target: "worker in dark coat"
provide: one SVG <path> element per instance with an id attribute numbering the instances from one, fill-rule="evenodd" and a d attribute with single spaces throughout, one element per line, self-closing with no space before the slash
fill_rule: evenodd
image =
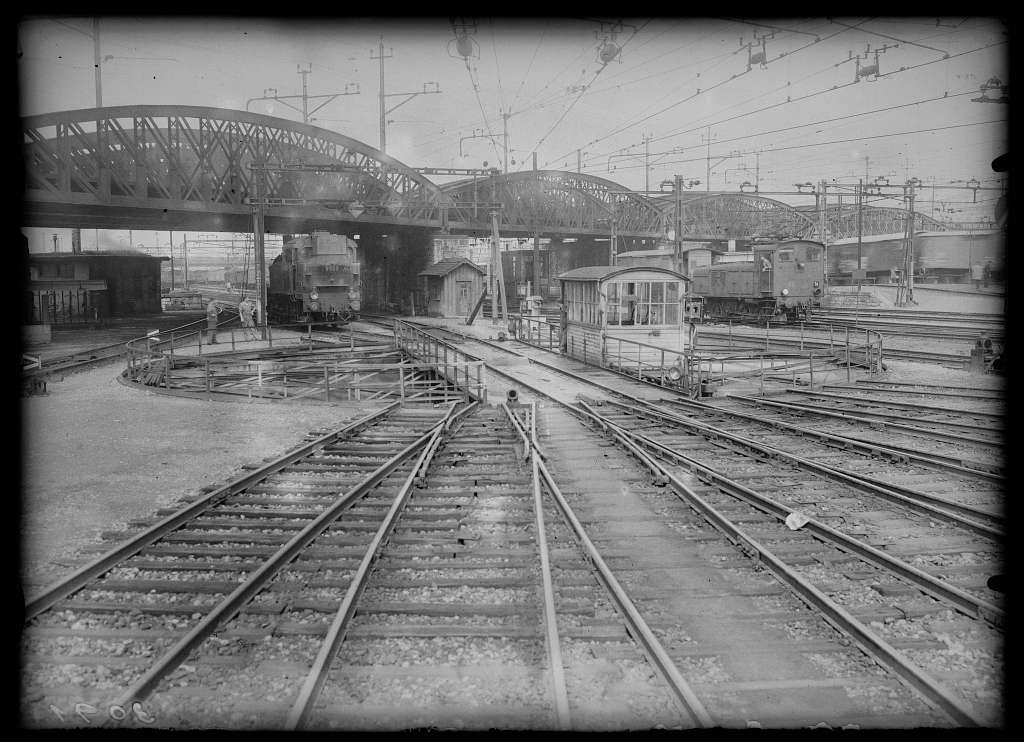
<path id="1" fill-rule="evenodd" d="M 213 344 L 217 343 L 216 336 L 216 331 L 218 320 L 219 309 L 215 300 L 211 300 L 208 305 L 206 310 L 208 334 L 208 343 Z"/>

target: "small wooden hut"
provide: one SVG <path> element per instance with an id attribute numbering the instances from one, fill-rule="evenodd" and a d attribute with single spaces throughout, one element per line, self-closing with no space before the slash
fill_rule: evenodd
<path id="1" fill-rule="evenodd" d="M 560 275 L 563 310 L 561 348 L 565 354 L 596 365 L 611 366 L 657 376 L 684 353 L 688 340 L 689 328 L 685 320 L 685 302 L 689 278 L 671 269 L 653 266 L 590 266 L 572 270 Z"/>
<path id="2" fill-rule="evenodd" d="M 454 258 L 439 261 L 418 274 L 422 279 L 422 300 L 427 316 L 437 317 L 468 316 L 484 289 L 485 270 L 465 258 Z"/>

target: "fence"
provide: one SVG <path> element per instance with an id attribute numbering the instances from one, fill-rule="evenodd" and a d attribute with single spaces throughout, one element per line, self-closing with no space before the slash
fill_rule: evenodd
<path id="1" fill-rule="evenodd" d="M 394 327 L 395 346 L 413 358 L 425 363 L 442 378 L 465 393 L 467 400 L 475 399 L 486 405 L 487 397 L 486 365 L 484 361 L 473 359 L 458 349 L 452 348 L 437 338 L 420 329 L 399 320 L 395 320 Z"/>

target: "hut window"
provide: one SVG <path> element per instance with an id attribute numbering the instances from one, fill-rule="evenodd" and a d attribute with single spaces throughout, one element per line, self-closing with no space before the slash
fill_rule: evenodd
<path id="1" fill-rule="evenodd" d="M 794 255 L 792 248 L 787 250 L 780 250 L 778 253 L 778 257 L 780 262 L 785 262 L 793 260 L 793 253 Z"/>
<path id="2" fill-rule="evenodd" d="M 611 282 L 605 285 L 606 299 L 606 324 L 611 325 L 621 325 L 619 291 L 619 283 L 615 282 Z"/>

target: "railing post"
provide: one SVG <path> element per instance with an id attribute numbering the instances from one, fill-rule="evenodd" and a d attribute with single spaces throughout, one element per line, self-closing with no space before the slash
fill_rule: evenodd
<path id="1" fill-rule="evenodd" d="M 811 389 L 813 390 L 814 383 L 813 352 L 812 350 L 809 354 L 809 384 Z"/>
<path id="2" fill-rule="evenodd" d="M 197 331 L 197 335 L 198 349 L 197 354 L 200 355 L 202 354 L 202 331 L 201 329 Z"/>
<path id="3" fill-rule="evenodd" d="M 804 324 L 802 321 L 800 324 L 800 350 L 803 351 L 804 347 Z"/>
<path id="4" fill-rule="evenodd" d="M 208 395 L 211 391 L 210 364 L 209 359 L 205 360 L 205 389 Z"/>
<path id="5" fill-rule="evenodd" d="M 231 346 L 233 352 L 235 349 L 235 340 L 234 331 L 232 327 L 230 330 Z"/>
<path id="6" fill-rule="evenodd" d="M 762 397 L 764 394 L 764 354 L 760 354 L 760 393 Z"/>
<path id="7" fill-rule="evenodd" d="M 601 368 L 607 368 L 607 336 L 602 334 L 601 360 Z"/>
<path id="8" fill-rule="evenodd" d="M 770 343 L 769 332 L 770 334 L 770 319 L 767 319 L 766 322 L 765 345 L 765 352 L 768 352 Z"/>
<path id="9" fill-rule="evenodd" d="M 272 327 L 268 322 L 266 326 L 267 327 L 268 347 L 272 347 Z"/>
<path id="10" fill-rule="evenodd" d="M 282 370 L 282 376 L 283 398 L 287 400 L 287 370 L 285 366 Z"/>
<path id="11" fill-rule="evenodd" d="M 404 371 L 404 367 L 400 364 L 398 369 L 399 373 L 400 401 L 401 400 L 404 405 L 405 397 L 405 388 Z"/>
<path id="12" fill-rule="evenodd" d="M 174 351 L 175 333 L 172 331 L 170 334 L 170 357 L 173 365 L 174 355 Z"/>
<path id="13" fill-rule="evenodd" d="M 732 321 L 730 318 L 729 323 L 729 348 L 732 349 L 733 345 L 733 332 L 732 334 L 733 328 Z"/>
<path id="14" fill-rule="evenodd" d="M 329 369 L 325 364 L 324 369 L 324 402 L 329 401 Z"/>
<path id="15" fill-rule="evenodd" d="M 846 326 L 846 356 L 847 380 L 848 384 L 851 379 L 851 363 L 850 350 L 851 352 L 850 343 L 850 337 L 849 325 Z"/>
<path id="16" fill-rule="evenodd" d="M 356 401 L 361 401 L 361 390 L 359 386 L 360 379 L 358 371 L 353 374 L 354 382 Z"/>
<path id="17" fill-rule="evenodd" d="M 663 350 L 661 351 L 660 374 L 660 385 L 665 386 L 665 351 Z"/>
<path id="18" fill-rule="evenodd" d="M 637 347 L 637 358 L 638 366 L 637 370 L 638 380 L 642 379 L 642 346 L 638 344 Z"/>

